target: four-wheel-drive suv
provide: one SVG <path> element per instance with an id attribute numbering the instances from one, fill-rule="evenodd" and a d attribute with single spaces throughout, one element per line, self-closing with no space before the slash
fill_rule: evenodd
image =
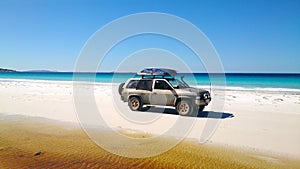
<path id="1" fill-rule="evenodd" d="M 131 110 L 136 111 L 140 110 L 144 110 L 153 106 L 173 106 L 180 115 L 187 116 L 194 116 L 203 110 L 206 105 L 208 105 L 211 100 L 211 97 L 209 92 L 205 90 L 191 87 L 184 81 L 182 76 L 181 80 L 175 78 L 177 73 L 175 70 L 158 68 L 147 68 L 136 74 L 142 77 L 136 78 L 132 78 L 128 79 L 126 83 L 119 84 L 119 93 L 123 101 L 128 103 Z"/>

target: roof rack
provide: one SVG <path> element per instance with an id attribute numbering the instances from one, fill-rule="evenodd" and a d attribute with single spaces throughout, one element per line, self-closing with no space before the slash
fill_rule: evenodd
<path id="1" fill-rule="evenodd" d="M 137 75 L 142 76 L 142 78 L 146 78 L 144 77 L 147 76 L 150 78 L 155 78 L 159 77 L 164 78 L 166 77 L 173 78 L 175 77 L 177 73 L 176 70 L 169 69 L 163 68 L 146 68 L 137 73 Z"/>

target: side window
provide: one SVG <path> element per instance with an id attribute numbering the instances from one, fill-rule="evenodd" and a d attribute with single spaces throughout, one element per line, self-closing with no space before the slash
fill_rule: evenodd
<path id="1" fill-rule="evenodd" d="M 131 80 L 128 84 L 126 88 L 136 88 L 137 86 L 138 80 Z"/>
<path id="2" fill-rule="evenodd" d="M 152 80 L 140 80 L 137 85 L 136 89 L 139 90 L 147 90 L 152 91 Z"/>
<path id="3" fill-rule="evenodd" d="M 154 89 L 155 87 L 155 89 L 166 90 L 171 90 L 172 89 L 169 84 L 168 85 L 165 81 L 161 80 L 156 80 L 155 83 Z"/>

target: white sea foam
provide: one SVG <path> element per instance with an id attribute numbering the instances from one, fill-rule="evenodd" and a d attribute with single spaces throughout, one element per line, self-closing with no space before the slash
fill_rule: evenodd
<path id="1" fill-rule="evenodd" d="M 243 87 L 233 86 L 216 86 L 202 85 L 198 85 L 196 86 L 191 86 L 194 87 L 200 88 L 208 90 L 214 89 L 215 90 L 238 91 L 248 91 L 271 92 L 289 92 L 293 93 L 300 94 L 300 89 L 284 88 L 274 88 L 268 87 L 264 88 L 260 87 L 252 88 Z M 53 80 L 48 80 L 28 79 L 1 79 L 0 77 L 0 82 L 22 82 L 45 83 L 49 83 L 68 84 L 72 84 L 74 81 Z M 93 84 L 97 86 L 116 86 L 120 84 L 121 83 L 114 83 L 94 82 L 90 82 L 78 81 L 78 83 L 85 84 Z"/>
<path id="2" fill-rule="evenodd" d="M 267 87 L 269 88 L 263 88 L 259 87 L 253 88 L 240 87 L 234 86 L 212 86 L 198 85 L 193 87 L 202 88 L 208 90 L 212 89 L 217 90 L 235 91 L 251 91 L 268 92 L 288 92 L 299 93 L 300 95 L 300 89 L 283 88 L 273 88 Z"/>

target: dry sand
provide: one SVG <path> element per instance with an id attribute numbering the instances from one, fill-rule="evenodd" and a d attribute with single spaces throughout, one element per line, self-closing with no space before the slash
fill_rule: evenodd
<path id="1" fill-rule="evenodd" d="M 37 168 L 57 167 L 64 168 L 90 168 L 95 167 L 138 168 L 145 167 L 172 168 L 176 167 L 212 168 L 243 168 L 247 166 L 257 168 L 299 168 L 300 150 L 300 94 L 296 91 L 268 91 L 254 90 L 250 91 L 226 90 L 225 97 L 217 91 L 213 93 L 213 100 L 211 105 L 220 100 L 224 101 L 224 109 L 215 109 L 211 106 L 206 107 L 204 113 L 195 118 L 174 116 L 174 110 L 168 108 L 164 114 L 159 113 L 161 109 L 154 109 L 150 112 L 131 112 L 125 103 L 121 102 L 114 90 L 116 86 L 112 88 L 110 84 L 96 84 L 94 94 L 97 107 L 106 123 L 112 128 L 127 136 L 141 139 L 163 134 L 172 127 L 181 127 L 175 125 L 177 120 L 181 118 L 186 122 L 194 123 L 186 136 L 176 130 L 170 133 L 167 138 L 162 138 L 165 144 L 172 143 L 174 139 L 186 137 L 189 141 L 182 142 L 174 148 L 158 156 L 140 159 L 121 157 L 105 151 L 91 141 L 78 125 L 78 121 L 73 100 L 72 82 L 29 81 L 21 80 L 0 80 L 0 103 L 1 123 L 0 168 L 38 167 Z M 205 144 L 200 144 L 199 139 L 208 120 L 218 121 L 218 126 L 215 131 Z M 35 117 L 40 117 L 60 121 L 69 122 L 73 125 L 63 125 Z M 128 145 L 124 145 L 119 151 L 135 153 Z M 112 134 L 100 130 L 99 132 L 105 133 L 108 138 L 114 138 Z"/>

